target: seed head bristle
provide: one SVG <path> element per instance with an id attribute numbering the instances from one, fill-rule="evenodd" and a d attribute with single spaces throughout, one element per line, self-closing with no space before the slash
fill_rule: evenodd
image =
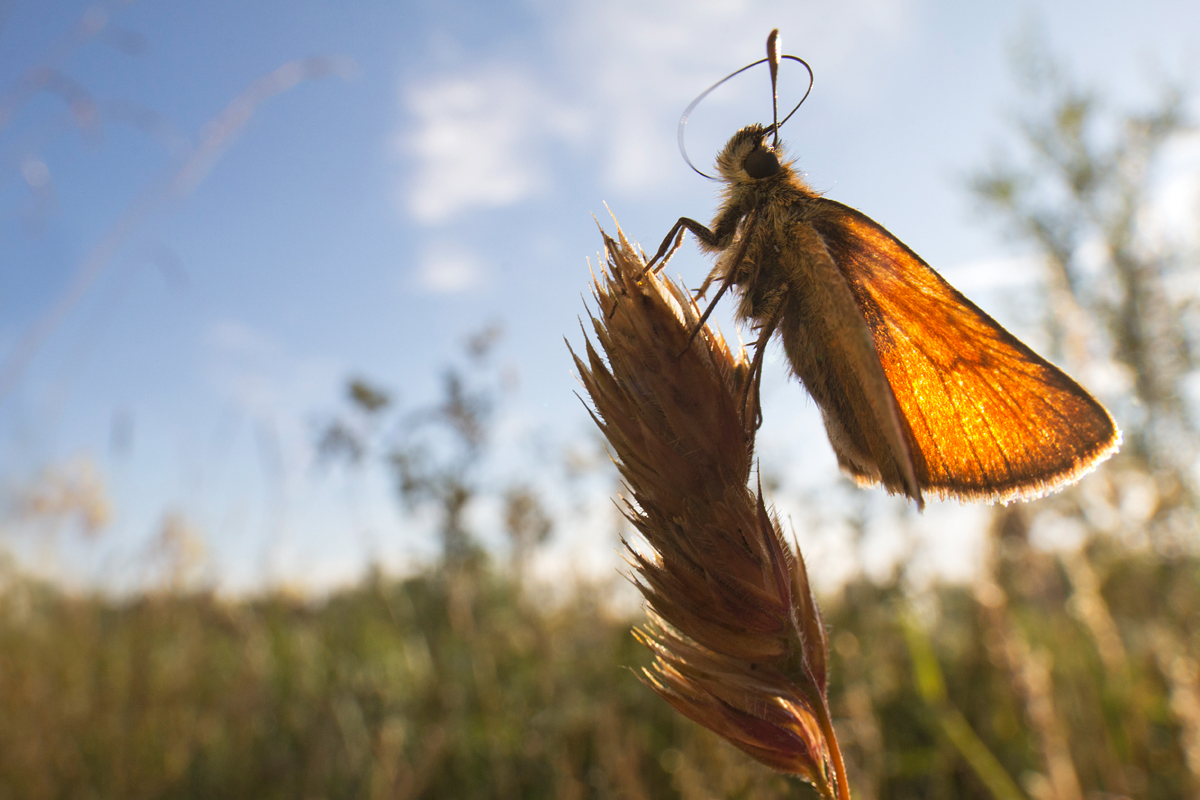
<path id="1" fill-rule="evenodd" d="M 719 333 L 706 325 L 691 339 L 701 316 L 686 289 L 645 270 L 645 260 L 618 230 L 618 242 L 605 235 L 605 266 L 593 283 L 599 311 L 591 322 L 601 353 L 588 341 L 584 359 L 571 353 L 594 408 L 593 415 L 609 443 L 628 492 L 626 517 L 649 546 L 648 553 L 627 544 L 627 556 L 648 608 L 649 623 L 635 634 L 656 656 L 643 680 L 682 714 L 709 728 L 765 765 L 806 778 L 826 797 L 850 798 L 826 701 L 826 635 L 802 559 L 786 544 L 759 491 L 751 490 L 755 426 L 744 410 L 758 408 L 749 360 L 741 348 L 734 352 Z"/>

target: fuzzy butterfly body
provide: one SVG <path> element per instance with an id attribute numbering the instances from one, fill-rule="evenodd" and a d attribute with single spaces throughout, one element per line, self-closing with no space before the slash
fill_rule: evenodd
<path id="1" fill-rule="evenodd" d="M 768 340 L 777 330 L 792 368 L 821 409 L 828 435 L 842 468 L 862 484 L 880 484 L 923 505 L 923 492 L 966 500 L 1002 501 L 1038 496 L 1069 484 L 1117 450 L 1121 435 L 1107 411 L 1072 379 L 1028 348 L 957 291 L 899 240 L 861 212 L 815 194 L 767 142 L 768 128 L 752 124 L 734 135 L 716 160 L 726 197 L 710 228 L 682 217 L 664 241 L 655 262 L 684 228 L 694 233 L 703 249 L 720 254 L 704 288 L 714 281 L 738 293 L 737 315 L 759 330 L 757 368 Z"/>

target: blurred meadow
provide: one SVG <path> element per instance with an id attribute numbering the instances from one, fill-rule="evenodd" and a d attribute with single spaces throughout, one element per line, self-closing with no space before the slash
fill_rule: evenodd
<path id="1" fill-rule="evenodd" d="M 757 58 L 770 27 L 817 71 L 817 86 L 786 137 L 819 189 L 866 212 L 906 241 L 963 291 L 1103 400 L 1125 432 L 1121 453 L 1063 493 L 1031 502 L 969 509 L 932 501 L 926 513 L 840 478 L 817 414 L 776 353 L 767 357 L 760 479 L 809 563 L 830 637 L 829 700 L 855 798 L 1200 799 L 1200 349 L 1200 138 L 1195 130 L 1200 11 L 1189 4 L 1037 4 L 1007 13 L 912 2 L 706 4 L 498 4 L 215 4 L 204 10 L 167 2 L 22 4 L 0 3 L 0 758 L 0 798 L 714 798 L 816 797 L 809 787 L 766 769 L 674 711 L 637 678 L 651 656 L 630 633 L 645 617 L 622 571 L 617 475 L 581 402 L 563 337 L 576 344 L 603 201 L 650 250 L 680 214 L 707 219 L 713 193 L 687 175 L 673 144 L 678 112 L 714 80 Z M 697 164 L 764 104 L 717 94 L 690 147 Z M 673 264 L 697 286 L 708 268 L 689 240 Z M 727 307 L 714 316 L 734 339 Z"/>

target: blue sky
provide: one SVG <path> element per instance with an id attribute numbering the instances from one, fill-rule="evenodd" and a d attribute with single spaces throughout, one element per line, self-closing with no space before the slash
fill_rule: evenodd
<path id="1" fill-rule="evenodd" d="M 115 512 L 100 540 L 63 545 L 75 575 L 128 582 L 169 511 L 183 514 L 202 535 L 220 584 L 236 588 L 267 578 L 320 584 L 350 576 L 369 552 L 398 560 L 431 552 L 428 533 L 400 523 L 381 473 L 353 489 L 313 473 L 314 422 L 337 409 L 346 377 L 364 374 L 397 391 L 407 405 L 435 399 L 443 365 L 458 356 L 465 336 L 494 320 L 505 327 L 498 358 L 520 379 L 503 422 L 514 468 L 521 440 L 568 441 L 589 434 L 562 338 L 580 341 L 577 319 L 599 242 L 592 214 L 607 225 L 606 202 L 630 236 L 651 249 L 679 215 L 710 218 L 717 189 L 683 165 L 675 145 L 676 122 L 685 105 L 718 78 L 761 56 L 767 31 L 779 26 L 785 51 L 806 58 L 817 73 L 814 91 L 784 135 L 814 187 L 875 217 L 1003 321 L 1012 310 L 987 303 L 1003 263 L 1021 252 L 974 212 L 962 179 L 1002 143 L 1018 101 L 1007 56 L 1021 32 L 1037 31 L 1075 76 L 1120 104 L 1145 101 L 1161 76 L 1187 80 L 1200 66 L 1200 5 L 1193 2 L 689 2 L 146 2 L 103 6 L 69 2 L 0 4 L 0 93 L 41 65 L 73 80 L 96 110 L 82 125 L 58 92 L 0 98 L 0 102 L 0 376 L 33 354 L 0 401 L 0 476 L 16 486 L 45 469 L 86 458 L 102 475 Z M 287 63 L 325 56 L 333 74 L 304 81 L 262 101 L 194 184 L 150 204 L 110 259 L 95 255 L 132 207 L 172 176 L 228 105 L 258 79 Z M 768 400 L 778 411 L 778 462 L 789 465 L 797 444 L 808 454 L 794 470 L 799 486 L 836 472 L 815 411 L 776 361 Z M 750 73 L 701 107 L 688 133 L 692 158 L 702 168 L 734 129 L 768 115 L 765 74 Z M 583 559 L 611 558 L 613 539 L 582 528 L 560 532 L 564 551 Z M 671 267 L 698 286 L 708 266 L 688 245 Z M 66 309 L 34 350 L 20 347 L 58 308 Z M 28 532 L 8 527 L 9 546 L 36 553 Z M 784 72 L 783 99 L 802 91 L 802 74 Z M 95 275 L 75 302 L 70 287 L 91 264 Z M 100 31 L 83 42 L 70 39 L 81 18 Z M 132 430 L 129 448 L 113 448 L 113 429 Z"/>

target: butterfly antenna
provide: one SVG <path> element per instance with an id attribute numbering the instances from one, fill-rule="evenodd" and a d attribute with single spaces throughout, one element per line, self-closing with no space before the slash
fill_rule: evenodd
<path id="1" fill-rule="evenodd" d="M 779 121 L 776 126 L 776 137 L 778 137 L 778 131 L 781 126 L 787 123 L 805 101 L 811 92 L 814 84 L 814 75 L 811 66 L 805 61 L 799 57 L 788 55 L 783 55 L 778 58 L 781 60 L 792 60 L 804 66 L 809 76 L 809 84 L 804 94 L 783 120 Z M 775 143 L 778 144 L 777 138 Z"/>
<path id="2" fill-rule="evenodd" d="M 774 29 L 768 37 L 768 57 L 752 63 L 728 75 L 704 91 L 688 105 L 680 119 L 677 135 L 680 151 L 686 163 L 698 174 L 711 180 L 718 179 L 702 171 L 695 166 L 687 154 L 685 140 L 686 127 L 693 111 L 706 97 L 723 84 L 734 77 L 764 62 L 770 65 L 772 89 L 773 124 L 775 139 L 774 146 L 778 147 L 779 130 L 795 113 L 811 93 L 814 82 L 813 72 L 809 64 L 799 57 L 788 55 L 778 55 L 778 29 Z M 804 66 L 809 76 L 809 85 L 804 95 L 783 120 L 777 120 L 777 76 L 781 60 L 792 60 Z"/>
<path id="3" fill-rule="evenodd" d="M 771 84 L 771 95 L 773 122 L 772 127 L 774 134 L 773 149 L 778 150 L 779 142 L 778 99 L 777 81 L 780 61 L 778 45 L 779 33 L 778 29 L 773 29 L 769 34 L 766 45 Z"/>

